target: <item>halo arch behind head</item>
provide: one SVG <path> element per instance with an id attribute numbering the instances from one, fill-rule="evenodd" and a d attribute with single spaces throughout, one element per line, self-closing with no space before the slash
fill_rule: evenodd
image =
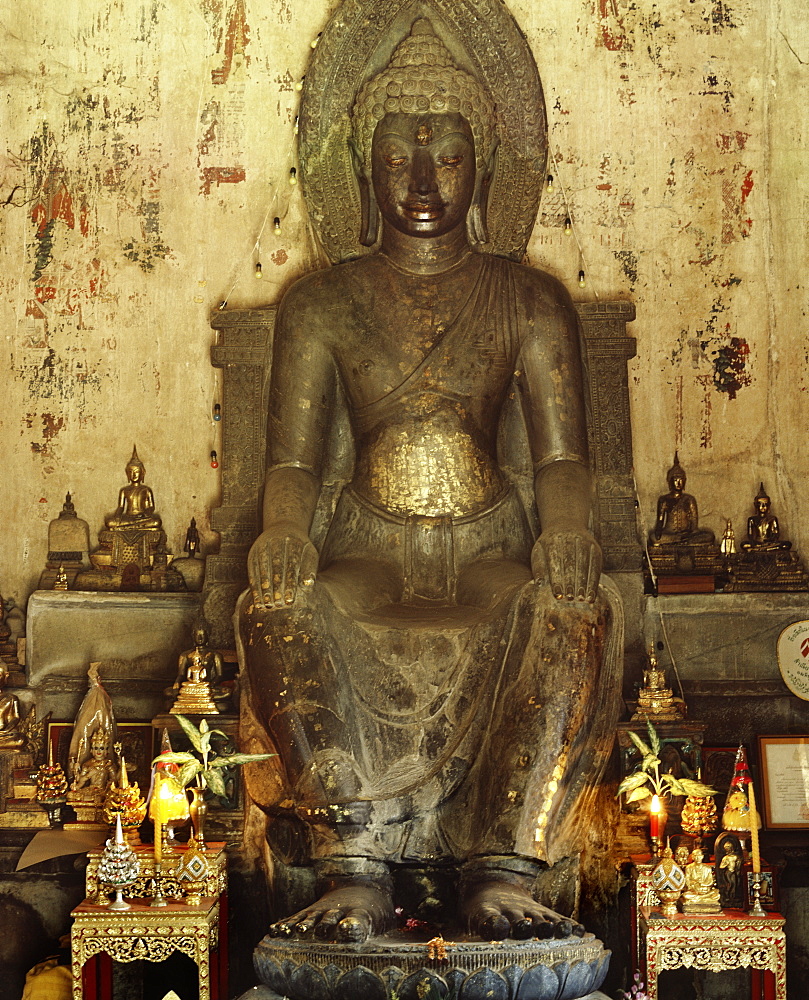
<path id="1" fill-rule="evenodd" d="M 547 153 L 547 124 L 542 90 L 533 55 L 511 14 L 499 0 L 344 0 L 323 32 L 307 72 L 300 113 L 300 159 L 303 189 L 310 217 L 330 260 L 334 263 L 368 253 L 359 243 L 360 200 L 348 143 L 351 133 L 350 115 L 360 86 L 387 66 L 393 52 L 421 16 L 429 19 L 459 68 L 477 77 L 496 103 L 499 145 L 496 170 L 489 197 L 489 242 L 480 249 L 501 256 L 522 260 L 536 216 L 545 174 Z"/>

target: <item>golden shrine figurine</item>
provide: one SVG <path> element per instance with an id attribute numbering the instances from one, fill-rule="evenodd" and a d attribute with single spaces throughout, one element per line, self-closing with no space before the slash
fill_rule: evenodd
<path id="1" fill-rule="evenodd" d="M 791 542 L 782 538 L 778 518 L 771 512 L 771 501 L 761 481 L 758 494 L 753 498 L 754 512 L 747 520 L 747 538 L 741 544 L 741 551 L 732 559 L 730 577 L 725 589 L 734 592 L 759 592 L 804 591 L 809 590 L 809 577 L 798 554 L 793 550 Z"/>
<path id="2" fill-rule="evenodd" d="M 23 730 L 19 699 L 15 695 L 3 690 L 8 680 L 8 669 L 5 662 L 0 661 L 0 750 L 21 750 L 26 748 L 26 737 Z"/>
<path id="3" fill-rule="evenodd" d="M 73 590 L 110 590 L 133 591 L 143 590 L 176 591 L 185 590 L 184 578 L 170 566 L 172 557 L 166 548 L 166 535 L 162 527 L 162 520 L 156 511 L 153 492 L 144 482 L 145 468 L 138 455 L 135 447 L 126 467 L 127 484 L 120 488 L 117 511 L 105 517 L 105 526 L 99 533 L 99 545 L 89 556 L 93 569 L 79 572 Z"/>
<path id="4" fill-rule="evenodd" d="M 639 692 L 636 710 L 631 718 L 632 722 L 648 720 L 657 723 L 682 720 L 686 713 L 685 703 L 680 699 L 675 697 L 671 688 L 666 685 L 665 671 L 660 668 L 653 647 L 649 650 L 649 666 L 644 672 L 644 682 Z"/>
<path id="5" fill-rule="evenodd" d="M 112 759 L 109 735 L 103 728 L 99 728 L 92 734 L 90 746 L 90 755 L 79 767 L 71 783 L 67 796 L 67 804 L 73 807 L 76 812 L 78 823 L 83 824 L 103 825 L 103 808 L 108 788 L 115 781 L 117 769 Z"/>
<path id="6" fill-rule="evenodd" d="M 685 869 L 685 881 L 686 885 L 681 898 L 682 912 L 688 914 L 708 914 L 721 912 L 720 896 L 715 884 L 713 868 L 703 861 L 703 851 L 699 848 L 694 848 Z"/>
<path id="7" fill-rule="evenodd" d="M 699 526 L 698 506 L 695 497 L 685 491 L 686 475 L 675 450 L 674 463 L 667 473 L 668 492 L 658 498 L 656 522 L 648 537 L 648 554 L 653 569 L 658 576 L 680 575 L 715 576 L 723 570 L 720 552 L 713 531 Z"/>
<path id="8" fill-rule="evenodd" d="M 204 626 L 198 625 L 193 629 L 194 648 L 181 652 L 178 663 L 178 675 L 172 690 L 180 692 L 170 710 L 170 714 L 181 715 L 215 715 L 220 713 L 214 699 L 214 689 L 222 678 L 223 662 L 220 654 L 208 647 L 208 635 Z"/>

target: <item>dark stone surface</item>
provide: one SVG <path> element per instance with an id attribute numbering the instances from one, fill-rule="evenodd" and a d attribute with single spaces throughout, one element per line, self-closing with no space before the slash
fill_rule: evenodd
<path id="1" fill-rule="evenodd" d="M 464 940 L 447 933 L 447 959 L 429 959 L 425 942 L 412 942 L 396 935 L 376 938 L 364 945 L 264 938 L 253 955 L 258 977 L 269 990 L 267 1000 L 275 996 L 299 1000 L 386 1000 L 394 990 L 400 1000 L 418 1000 L 431 984 L 442 997 L 457 990 L 458 1000 L 577 1000 L 588 996 L 602 984 L 607 972 L 610 954 L 592 934 L 566 940 L 489 942 Z M 244 996 L 257 996 L 253 990 Z"/>

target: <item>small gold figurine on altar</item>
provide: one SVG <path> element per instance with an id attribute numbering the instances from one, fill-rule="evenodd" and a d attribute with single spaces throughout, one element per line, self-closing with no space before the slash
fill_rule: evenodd
<path id="1" fill-rule="evenodd" d="M 639 693 L 637 707 L 631 719 L 632 722 L 650 719 L 656 723 L 682 720 L 686 713 L 685 703 L 680 699 L 675 697 L 671 688 L 666 685 L 665 671 L 659 667 L 654 648 L 650 646 L 649 657 L 649 666 L 644 672 L 644 682 Z"/>
<path id="2" fill-rule="evenodd" d="M 179 691 L 179 695 L 170 710 L 170 714 L 179 715 L 218 715 L 219 711 L 213 697 L 213 690 L 222 677 L 223 662 L 219 653 L 209 648 L 207 631 L 204 626 L 198 625 L 193 629 L 194 648 L 181 653 L 178 663 L 178 676 L 173 689 Z"/>
<path id="3" fill-rule="evenodd" d="M 89 687 L 76 716 L 68 756 L 68 778 L 71 783 L 66 802 L 76 810 L 78 824 L 104 827 L 103 805 L 108 787 L 117 778 L 117 768 L 113 760 L 112 749 L 115 730 L 115 720 L 111 701 L 100 680 L 99 663 L 91 663 L 88 671 Z"/>
<path id="4" fill-rule="evenodd" d="M 759 492 L 754 499 L 754 505 L 755 513 L 748 518 L 748 533 L 747 540 L 741 544 L 744 550 L 756 549 L 757 551 L 791 549 L 791 542 L 780 539 L 780 530 L 778 520 L 770 511 L 771 501 L 764 488 L 763 482 L 761 482 Z"/>
<path id="5" fill-rule="evenodd" d="M 201 592 L 204 583 L 205 569 L 205 558 L 196 558 L 200 548 L 200 535 L 196 523 L 196 519 L 192 517 L 186 535 L 183 548 L 186 555 L 176 559 L 172 562 L 172 566 L 182 577 L 188 590 L 192 592 Z"/>
<path id="6" fill-rule="evenodd" d="M 141 794 L 138 784 L 129 782 L 125 759 L 122 752 L 122 743 L 115 743 L 114 748 L 120 763 L 120 779 L 117 783 L 113 780 L 106 793 L 103 810 L 105 820 L 113 826 L 119 818 L 125 836 L 130 846 L 137 846 L 140 842 L 138 828 L 145 818 L 147 809 L 146 801 Z"/>
<path id="7" fill-rule="evenodd" d="M 0 661 L 0 750 L 20 750 L 26 747 L 26 738 L 22 726 L 22 720 L 19 701 L 16 695 L 3 690 L 8 680 L 8 669 L 5 662 Z"/>
<path id="8" fill-rule="evenodd" d="M 703 851 L 699 848 L 694 848 L 689 861 L 685 869 L 685 877 L 686 887 L 682 894 L 682 908 L 684 914 L 708 914 L 721 912 L 720 896 L 715 884 L 713 868 L 703 861 Z"/>
<path id="9" fill-rule="evenodd" d="M 674 463 L 667 473 L 668 492 L 658 498 L 656 523 L 648 538 L 648 552 L 652 567 L 658 576 L 715 576 L 722 571 L 721 555 L 713 531 L 699 526 L 697 502 L 694 496 L 685 492 L 686 474 L 675 451 Z"/>
<path id="10" fill-rule="evenodd" d="M 771 511 L 771 501 L 761 481 L 759 491 L 754 500 L 754 513 L 748 518 L 747 537 L 741 544 L 741 551 L 732 561 L 729 583 L 724 588 L 732 592 L 776 592 L 809 590 L 809 577 L 798 554 L 792 548 L 792 543 L 781 538 L 779 521 Z"/>
<path id="11" fill-rule="evenodd" d="M 185 584 L 180 574 L 170 566 L 171 556 L 168 552 L 161 519 L 156 511 L 153 492 L 144 482 L 145 468 L 138 455 L 135 447 L 126 467 L 127 484 L 120 489 L 117 510 L 105 518 L 105 526 L 99 533 L 99 547 L 89 554 L 93 569 L 78 574 L 74 589 L 84 590 L 157 591 L 179 591 L 185 589 Z"/>
<path id="12" fill-rule="evenodd" d="M 71 783 L 66 802 L 73 807 L 76 812 L 78 824 L 103 825 L 103 808 L 108 788 L 116 778 L 116 768 L 111 758 L 110 737 L 105 728 L 98 728 L 93 733 L 90 745 L 90 756 L 80 765 L 76 774 Z"/>

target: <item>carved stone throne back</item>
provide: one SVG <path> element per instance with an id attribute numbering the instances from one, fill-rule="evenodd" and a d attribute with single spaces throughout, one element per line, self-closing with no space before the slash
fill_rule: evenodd
<path id="1" fill-rule="evenodd" d="M 222 504 L 212 512 L 211 526 L 220 533 L 220 551 L 207 557 L 202 611 L 211 627 L 213 644 L 221 648 L 234 648 L 232 618 L 238 596 L 247 585 L 247 552 L 261 529 L 261 503 L 266 454 L 266 418 L 276 306 L 266 308 L 215 312 L 211 324 L 218 337 L 212 351 L 212 364 L 223 371 L 222 410 Z M 612 573 L 636 571 L 641 567 L 642 549 L 636 523 L 627 369 L 627 361 L 635 355 L 635 340 L 626 334 L 626 324 L 635 318 L 634 305 L 629 302 L 578 303 L 585 382 L 590 458 L 594 479 L 593 529 L 603 549 L 605 570 Z M 346 408 L 340 405 L 331 427 L 331 462 L 326 471 L 312 533 L 315 546 L 321 545 L 345 480 L 349 479 L 354 456 Z M 538 528 L 532 497 L 527 442 L 518 406 L 504 412 L 499 439 L 502 460 L 520 491 L 534 527 Z"/>

